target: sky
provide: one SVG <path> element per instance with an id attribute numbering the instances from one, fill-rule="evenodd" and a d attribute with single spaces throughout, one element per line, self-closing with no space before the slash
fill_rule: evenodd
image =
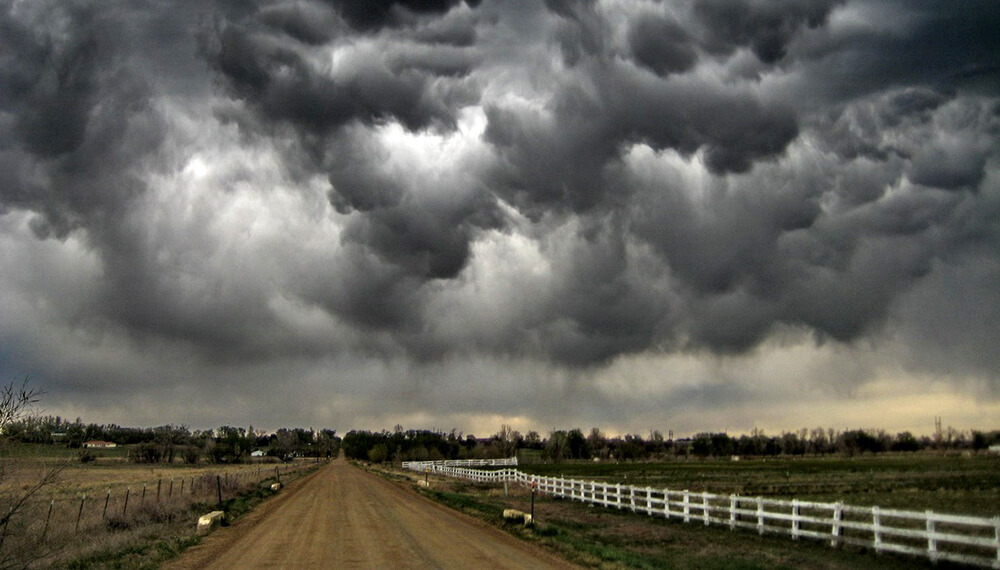
<path id="1" fill-rule="evenodd" d="M 46 392 L 38 411 L 91 422 L 141 426 L 181 424 L 200 429 L 224 425 L 350 429 L 434 429 L 488 435 L 506 424 L 523 431 L 598 427 L 611 434 L 783 431 L 823 427 L 932 433 L 936 416 L 957 429 L 1000 429 L 1000 36 L 1000 4 L 992 0 L 746 0 L 348 1 L 0 0 L 0 381 L 30 383 Z"/>

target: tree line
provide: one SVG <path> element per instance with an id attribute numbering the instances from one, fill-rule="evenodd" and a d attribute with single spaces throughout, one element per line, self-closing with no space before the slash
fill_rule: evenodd
<path id="1" fill-rule="evenodd" d="M 374 462 L 493 458 L 516 456 L 552 462 L 568 460 L 616 460 L 633 461 L 678 458 L 699 458 L 791 456 L 819 456 L 837 454 L 849 456 L 890 452 L 947 451 L 980 451 L 1000 443 L 1000 431 L 960 431 L 952 428 L 938 429 L 931 436 L 916 436 L 907 431 L 892 434 L 876 429 L 855 429 L 839 431 L 832 428 L 812 428 L 768 436 L 760 429 L 737 436 L 721 432 L 703 432 L 689 438 L 664 437 L 660 431 L 654 430 L 646 437 L 636 434 L 608 437 L 596 427 L 586 434 L 581 429 L 555 430 L 544 437 L 534 431 L 523 434 L 504 424 L 497 433 L 483 439 L 452 430 L 448 433 L 430 430 L 405 430 L 399 425 L 392 431 L 377 432 L 352 430 L 343 437 L 342 448 L 347 458 Z"/>
<path id="2" fill-rule="evenodd" d="M 247 460 L 253 451 L 261 451 L 267 456 L 282 459 L 293 457 L 336 457 L 339 451 L 341 439 L 334 430 L 326 429 L 282 428 L 272 433 L 255 430 L 252 425 L 247 428 L 227 426 L 206 430 L 191 430 L 186 426 L 166 425 L 155 427 L 125 427 L 114 424 L 83 423 L 80 418 L 70 421 L 59 416 L 28 416 L 10 422 L 4 428 L 4 439 L 15 442 L 63 445 L 81 450 L 80 456 L 83 461 L 93 460 L 95 454 L 83 445 L 91 441 L 103 441 L 129 447 L 128 455 L 133 462 L 152 463 L 181 461 L 192 464 L 204 461 L 215 463 L 238 463 Z"/>

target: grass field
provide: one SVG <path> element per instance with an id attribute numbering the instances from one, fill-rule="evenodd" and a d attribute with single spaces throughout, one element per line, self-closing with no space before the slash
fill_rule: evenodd
<path id="1" fill-rule="evenodd" d="M 731 461 L 681 461 L 657 463 L 571 463 L 526 465 L 519 468 L 528 473 L 679 490 L 706 491 L 722 494 L 822 501 L 838 501 L 861 506 L 877 506 L 921 511 L 926 510 L 983 516 L 1000 516 L 1000 456 L 992 455 L 885 454 L 881 456 L 808 458 Z"/>
<path id="2" fill-rule="evenodd" d="M 310 460 L 281 465 L 260 463 L 229 465 L 137 464 L 127 461 L 127 448 L 96 450 L 97 460 L 81 464 L 77 451 L 58 446 L 17 445 L 4 447 L 0 456 L 0 506 L 5 511 L 32 490 L 43 477 L 52 476 L 51 481 L 18 506 L 16 513 L 6 524 L 0 524 L 0 567 L 127 568 L 155 568 L 158 562 L 175 554 L 193 542 L 194 524 L 198 516 L 218 507 L 220 493 L 224 510 L 237 511 L 266 496 L 269 483 L 280 477 L 284 482 L 318 465 Z"/>
<path id="3" fill-rule="evenodd" d="M 503 523 L 500 514 L 504 508 L 531 509 L 530 494 L 512 485 L 506 497 L 502 488 L 439 477 L 432 479 L 432 489 L 426 492 L 433 498 L 501 526 L 511 532 L 540 543 L 585 566 L 596 568 L 773 568 L 838 569 L 866 567 L 893 568 L 950 568 L 954 566 L 910 557 L 886 555 L 859 548 L 831 548 L 823 541 L 795 541 L 780 535 L 759 536 L 753 532 L 672 521 L 540 496 L 536 497 L 535 512 L 538 524 L 533 530 Z M 1000 515 L 1000 458 L 985 455 L 972 457 L 910 454 L 847 458 L 839 457 L 739 461 L 704 461 L 649 463 L 572 463 L 525 465 L 518 469 L 534 474 L 683 490 L 807 500 L 842 501 L 853 504 L 991 516 Z M 397 474 L 415 480 L 423 477 L 405 473 Z"/>

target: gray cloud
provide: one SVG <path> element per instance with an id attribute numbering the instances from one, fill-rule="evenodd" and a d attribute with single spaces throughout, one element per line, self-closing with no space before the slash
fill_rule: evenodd
<path id="1" fill-rule="evenodd" d="M 513 374 L 537 373 L 589 410 L 583 386 L 606 381 L 601 371 L 661 358 L 766 359 L 777 339 L 792 338 L 822 355 L 830 344 L 849 352 L 868 342 L 915 370 L 936 374 L 952 369 L 994 387 L 999 359 L 988 350 L 998 335 L 985 310 L 994 301 L 1000 173 L 999 10 L 994 2 L 726 1 L 630 4 L 626 9 L 601 3 L 275 1 L 172 8 L 126 3 L 0 2 L 0 217 L 5 259 L 39 266 L 24 276 L 0 281 L 0 296 L 18 316 L 0 331 L 0 358 L 12 371 L 39 367 L 66 389 L 144 373 L 174 358 L 171 383 L 200 382 L 238 363 L 259 387 L 267 374 L 293 370 L 362 398 L 361 371 L 377 370 L 385 394 L 418 392 L 438 372 L 454 387 L 465 373 L 501 378 L 492 368 L 506 362 Z M 50 347 L 36 342 L 31 323 L 60 339 L 99 338 L 108 365 L 42 364 Z M 680 388 L 726 405 L 751 394 L 752 386 Z M 859 385 L 880 369 L 874 363 L 844 384 Z M 87 290 L 77 299 L 46 272 Z M 537 415 L 511 398 L 503 413 Z M 419 401 L 396 409 L 412 414 L 433 403 Z M 486 413 L 479 401 L 467 413 Z"/>

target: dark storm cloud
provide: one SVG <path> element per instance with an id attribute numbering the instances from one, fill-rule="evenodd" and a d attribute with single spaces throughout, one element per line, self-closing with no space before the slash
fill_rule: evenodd
<path id="1" fill-rule="evenodd" d="M 424 15 L 442 15 L 455 6 L 463 3 L 462 0 L 377 0 L 360 2 L 351 0 L 326 0 L 334 6 L 346 21 L 356 29 L 368 31 L 386 26 L 394 26 L 407 21 L 411 16 Z M 467 2 L 471 6 L 478 5 L 479 1 Z"/>
<path id="2" fill-rule="evenodd" d="M 1000 10 L 995 3 L 710 0 L 634 3 L 619 12 L 600 2 L 315 2 L 219 2 L 208 8 L 72 3 L 0 3 L 0 197 L 3 209 L 33 211 L 37 236 L 64 238 L 81 229 L 103 270 L 99 300 L 90 312 L 135 336 L 185 342 L 221 361 L 296 352 L 295 324 L 276 324 L 275 303 L 291 304 L 289 319 L 306 317 L 349 331 L 348 340 L 311 341 L 309 351 L 400 351 L 421 362 L 473 351 L 587 366 L 646 351 L 706 350 L 727 354 L 751 351 L 786 326 L 845 343 L 876 334 L 893 321 L 912 333 L 940 322 L 962 340 L 964 332 L 940 311 L 917 319 L 905 309 L 940 294 L 953 275 L 974 299 L 993 299 L 975 266 L 1000 258 L 997 236 Z M 254 240 L 254 218 L 224 224 L 208 213 L 172 221 L 172 210 L 159 214 L 155 233 L 147 211 L 200 183 L 197 172 L 224 172 L 204 209 L 249 185 L 259 192 L 253 208 L 278 208 L 278 185 L 325 197 L 316 224 L 336 227 L 313 241 L 296 236 L 238 263 L 224 254 Z M 501 324 L 473 329 L 477 306 L 491 306 L 486 288 L 515 291 L 498 303 Z M 208 151 L 199 167 L 181 143 L 203 149 L 215 144 L 243 145 L 230 165 Z M 520 267 L 497 273 L 510 282 L 489 284 L 491 264 L 517 263 L 533 258 L 535 280 L 518 278 Z M 253 150 L 281 162 L 272 178 L 256 179 Z M 986 346 L 995 329 L 983 321 L 970 329 L 967 346 Z M 445 326 L 439 313 L 452 294 L 468 303 Z M 948 298 L 956 314 L 975 314 L 958 299 Z M 150 183 L 156 176 L 177 182 L 178 187 Z"/>
<path id="3" fill-rule="evenodd" d="M 488 109 L 489 125 L 485 138 L 496 147 L 511 168 L 504 171 L 502 181 L 509 189 L 509 200 L 530 208 L 534 204 L 566 206 L 582 211 L 606 201 L 622 203 L 624 188 L 604 178 L 604 168 L 615 165 L 623 149 L 632 144 L 645 143 L 656 149 L 673 149 L 687 156 L 703 149 L 707 166 L 715 173 L 747 171 L 756 160 L 776 157 L 798 135 L 798 126 L 791 108 L 762 102 L 752 90 L 690 83 L 671 84 L 649 78 L 634 68 L 618 63 L 594 63 L 583 78 L 558 86 L 548 110 L 551 116 L 539 116 L 538 111 L 497 108 Z"/>
<path id="4" fill-rule="evenodd" d="M 637 62 L 660 75 L 688 71 L 697 61 L 697 54 L 692 44 L 691 39 L 682 26 L 675 20 L 659 17 L 651 17 L 638 20 L 629 30 L 629 42 L 631 50 Z"/>
<path id="5" fill-rule="evenodd" d="M 154 147 L 159 136 L 156 120 L 146 114 L 147 91 L 142 81 L 116 64 L 122 56 L 111 38 L 114 24 L 97 9 L 81 5 L 31 5 L 25 19 L 12 18 L 9 2 L 2 15 L 4 32 L 4 64 L 0 72 L 0 108 L 12 117 L 13 129 L 6 131 L 0 152 L 9 168 L 1 193 L 4 207 L 27 207 L 45 216 L 36 223 L 39 233 L 64 236 L 74 228 L 113 218 L 123 203 L 137 191 L 135 180 L 120 172 L 129 161 Z M 129 121 L 146 122 L 138 132 L 130 132 Z"/>
<path id="6" fill-rule="evenodd" d="M 845 2 L 842 0 L 788 0 L 778 1 L 756 0 L 707 0 L 694 3 L 694 13 L 698 22 L 703 26 L 704 34 L 703 45 L 709 52 L 727 54 L 739 47 L 749 47 L 760 60 L 766 63 L 774 63 L 786 56 L 788 44 L 804 28 L 817 28 L 823 25 L 834 7 Z"/>
<path id="7" fill-rule="evenodd" d="M 449 93 L 436 93 L 431 75 L 413 65 L 403 65 L 401 69 L 367 67 L 355 76 L 341 80 L 332 78 L 318 70 L 295 47 L 280 44 L 271 36 L 255 32 L 237 24 L 228 24 L 218 32 L 216 45 L 207 48 L 209 61 L 228 82 L 235 95 L 253 104 L 265 116 L 273 120 L 289 122 L 300 128 L 322 135 L 355 119 L 369 124 L 395 119 L 414 130 L 437 124 L 449 125 L 455 122 L 448 104 Z"/>
<path id="8" fill-rule="evenodd" d="M 20 208 L 36 213 L 31 225 L 37 237 L 65 239 L 78 230 L 85 232 L 86 242 L 99 255 L 104 273 L 101 281 L 103 289 L 72 325 L 85 327 L 102 322 L 116 323 L 138 337 L 182 339 L 209 352 L 246 342 L 246 332 L 240 330 L 253 316 L 260 303 L 238 294 L 219 304 L 197 304 L 178 287 L 178 273 L 156 262 L 157 251 L 149 251 L 144 221 L 136 219 L 132 210 L 149 192 L 143 169 L 159 164 L 166 128 L 163 117 L 153 104 L 154 88 L 164 77 L 155 73 L 166 66 L 175 72 L 191 64 L 168 65 L 160 59 L 133 59 L 140 46 L 167 59 L 181 51 L 193 58 L 197 14 L 174 9 L 159 14 L 130 11 L 123 3 L 94 7 L 81 3 L 38 3 L 19 8 L 5 2 L 2 26 L 13 33 L 4 35 L 3 110 L 14 117 L 14 125 L 0 149 L 0 160 L 5 166 L 1 191 L 3 209 Z M 187 50 L 174 48 L 176 29 L 186 27 Z M 192 84 L 183 79 L 177 86 L 182 93 L 190 93 Z M 165 40 L 162 51 L 156 49 L 156 39 Z M 132 43 L 138 37 L 153 44 Z M 153 249 L 167 249 L 167 244 L 156 244 Z"/>
<path id="9" fill-rule="evenodd" d="M 424 199 L 411 180 L 400 180 L 401 175 L 378 170 L 386 152 L 369 143 L 352 125 L 378 126 L 396 120 L 411 132 L 426 129 L 449 130 L 455 128 L 457 106 L 476 101 L 475 87 L 463 78 L 475 64 L 475 55 L 462 47 L 473 37 L 466 19 L 446 22 L 439 18 L 413 28 L 407 33 L 424 46 L 388 44 L 375 55 L 385 59 L 365 59 L 345 75 L 336 75 L 308 60 L 309 54 L 254 24 L 257 18 L 270 19 L 269 13 L 263 11 L 244 21 L 224 25 L 209 43 L 206 56 L 237 96 L 246 101 L 265 122 L 291 124 L 303 137 L 304 144 L 319 156 L 317 167 L 325 171 L 333 187 L 329 195 L 331 204 L 344 215 L 357 212 L 341 235 L 343 241 L 363 244 L 385 261 L 423 279 L 454 278 L 468 261 L 471 239 L 477 228 L 494 227 L 498 222 L 491 203 L 474 189 L 456 200 Z M 367 29 L 393 23 L 400 9 L 441 16 L 455 3 L 347 3 L 338 7 L 353 27 Z M 360 314 L 372 305 L 368 299 L 361 299 L 357 307 L 337 302 L 336 311 L 361 324 L 372 322 L 394 323 L 401 313 L 388 307 L 399 295 L 383 295 L 378 300 L 387 310 L 374 310 L 370 318 Z M 420 282 L 402 281 L 418 287 Z"/>

